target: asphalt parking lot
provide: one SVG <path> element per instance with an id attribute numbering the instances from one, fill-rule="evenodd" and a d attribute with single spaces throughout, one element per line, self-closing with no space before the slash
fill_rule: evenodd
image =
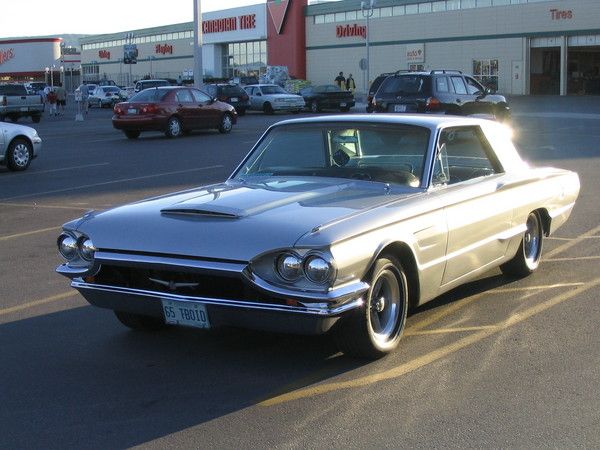
<path id="1" fill-rule="evenodd" d="M 545 447 L 600 448 L 600 302 L 600 215 L 597 202 L 600 195 L 600 101 L 596 98 L 525 97 L 512 99 L 514 136 L 525 158 L 535 165 L 552 165 L 578 171 L 583 186 L 571 220 L 545 243 L 541 268 L 527 279 L 511 280 L 494 271 L 417 309 L 410 317 L 399 351 L 372 363 L 339 355 L 327 337 L 299 337 L 235 330 L 207 332 L 173 328 L 156 334 L 131 332 L 118 323 L 110 311 L 93 308 L 53 270 L 60 262 L 55 245 L 61 224 L 89 211 L 225 179 L 270 123 L 294 116 L 251 114 L 241 117 L 229 136 L 206 130 L 174 141 L 152 132 L 132 142 L 111 127 L 109 110 L 92 109 L 83 122 L 75 122 L 73 110 L 58 118 L 45 117 L 35 126 L 43 140 L 43 154 L 22 174 L 0 170 L 0 448 L 118 448 L 136 446 L 151 448 L 320 448 Z"/>

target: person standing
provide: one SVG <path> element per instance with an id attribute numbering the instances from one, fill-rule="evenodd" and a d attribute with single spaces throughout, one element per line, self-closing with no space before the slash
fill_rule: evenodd
<path id="1" fill-rule="evenodd" d="M 55 88 L 50 88 L 47 94 L 47 101 L 49 105 L 49 115 L 52 116 L 58 115 L 57 108 L 57 96 L 55 90 Z"/>
<path id="2" fill-rule="evenodd" d="M 66 105 L 66 98 L 67 96 L 66 91 L 63 86 L 61 82 L 58 82 L 56 88 L 55 86 L 55 90 L 57 101 L 57 109 L 63 113 L 61 114 L 64 114 Z"/>
<path id="3" fill-rule="evenodd" d="M 352 74 L 349 74 L 347 80 L 346 78 L 345 86 L 346 90 L 350 91 L 353 95 L 356 89 L 356 85 L 354 80 Z"/>
<path id="4" fill-rule="evenodd" d="M 339 74 L 335 79 L 334 81 L 336 85 L 342 89 L 346 88 L 345 87 L 346 80 L 344 76 L 343 77 L 343 72 L 339 72 Z"/>
<path id="5" fill-rule="evenodd" d="M 81 98 L 81 112 L 86 114 L 88 113 L 89 103 L 89 90 L 86 84 L 81 84 L 77 89 L 77 91 L 79 91 Z"/>

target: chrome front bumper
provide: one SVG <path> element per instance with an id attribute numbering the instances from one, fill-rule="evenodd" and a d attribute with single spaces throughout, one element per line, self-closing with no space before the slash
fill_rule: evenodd
<path id="1" fill-rule="evenodd" d="M 223 262 L 205 261 L 137 255 L 129 255 L 97 252 L 94 266 L 88 270 L 71 268 L 65 264 L 58 267 L 57 272 L 72 279 L 71 286 L 79 291 L 91 304 L 99 307 L 163 318 L 162 299 L 190 303 L 205 304 L 212 326 L 234 326 L 280 332 L 303 334 L 321 334 L 327 332 L 342 315 L 363 305 L 363 294 L 369 289 L 369 285 L 359 280 L 324 292 L 309 292 L 290 290 L 274 286 L 248 272 L 246 264 Z M 85 278 L 99 272 L 102 262 L 131 267 L 147 267 L 174 270 L 182 269 L 196 271 L 206 274 L 222 274 L 226 272 L 231 276 L 238 276 L 253 287 L 268 296 L 285 300 L 280 304 L 255 301 L 192 296 L 87 282 Z"/>

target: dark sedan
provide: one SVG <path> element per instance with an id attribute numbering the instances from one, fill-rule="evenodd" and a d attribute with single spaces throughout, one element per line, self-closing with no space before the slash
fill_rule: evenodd
<path id="1" fill-rule="evenodd" d="M 188 133 L 194 129 L 217 129 L 222 133 L 230 132 L 237 119 L 237 114 L 233 106 L 216 100 L 200 90 L 184 87 L 158 87 L 142 91 L 135 95 L 127 102 L 118 103 L 114 108 L 113 125 L 116 129 L 122 130 L 129 139 L 137 139 L 142 131 L 164 131 L 167 137 L 177 137 Z"/>
<path id="2" fill-rule="evenodd" d="M 310 87 L 302 89 L 300 93 L 304 99 L 307 107 L 313 112 L 319 112 L 324 109 L 333 109 L 345 112 L 349 111 L 355 104 L 355 100 L 353 95 L 350 91 L 342 90 L 337 85 L 321 85 L 323 86 Z"/>
<path id="3" fill-rule="evenodd" d="M 223 102 L 228 103 L 234 107 L 239 115 L 244 115 L 246 111 L 250 106 L 250 99 L 244 89 L 237 85 L 233 84 L 208 84 L 203 87 L 209 95 Z"/>

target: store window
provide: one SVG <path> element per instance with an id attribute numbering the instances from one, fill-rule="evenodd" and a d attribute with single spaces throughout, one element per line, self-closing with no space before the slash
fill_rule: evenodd
<path id="1" fill-rule="evenodd" d="M 484 60 L 473 60 L 473 77 L 485 87 L 489 88 L 495 91 L 498 91 L 498 82 L 499 68 L 498 59 L 488 59 Z"/>
<path id="2" fill-rule="evenodd" d="M 252 75 L 257 77 L 265 73 L 266 69 L 267 54 L 266 41 L 254 41 L 250 42 L 245 42 L 231 43 L 224 47 L 223 66 L 223 76 L 229 78 L 240 76 Z"/>

